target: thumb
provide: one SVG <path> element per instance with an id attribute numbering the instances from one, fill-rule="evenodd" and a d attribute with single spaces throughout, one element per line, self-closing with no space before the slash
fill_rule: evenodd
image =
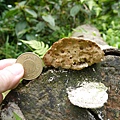
<path id="1" fill-rule="evenodd" d="M 22 65 L 18 63 L 16 63 L 12 65 L 7 67 L 2 70 L 0 70 L 0 93 L 4 92 L 5 91 L 13 88 L 18 84 L 20 80 L 23 76 L 24 74 L 24 70 Z"/>
<path id="2" fill-rule="evenodd" d="M 0 94 L 0 104 L 2 102 L 3 98 L 3 96 L 1 92 Z"/>

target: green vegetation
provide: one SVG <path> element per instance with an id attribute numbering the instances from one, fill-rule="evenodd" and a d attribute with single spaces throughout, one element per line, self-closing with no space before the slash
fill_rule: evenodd
<path id="1" fill-rule="evenodd" d="M 120 48 L 120 26 L 119 22 L 120 16 L 120 1 L 110 0 L 112 1 L 106 0 L 52 0 L 13 0 L 9 1 L 5 0 L 0 0 L 0 55 L 0 59 L 13 57 L 14 58 L 15 58 L 22 53 L 28 51 L 33 51 L 40 55 L 42 57 L 46 51 L 53 43 L 61 38 L 65 37 L 70 35 L 73 29 L 78 26 L 86 23 L 95 25 L 100 31 L 102 36 L 106 42 L 111 45 Z M 35 43 L 36 45 L 35 41 L 39 43 L 40 46 L 37 46 L 37 48 L 33 48 L 33 44 Z M 34 43 L 30 42 L 34 41 Z M 40 51 L 42 50 L 43 52 Z"/>
<path id="2" fill-rule="evenodd" d="M 15 120 L 21 120 L 23 119 L 19 117 L 21 116 L 18 116 L 15 112 L 13 113 L 14 115 Z"/>
<path id="3" fill-rule="evenodd" d="M 21 40 L 21 42 L 22 42 L 27 45 L 28 45 L 28 46 L 31 50 L 32 51 L 37 54 L 42 58 L 49 48 L 48 44 L 45 45 L 44 42 L 40 41 L 42 42 L 36 40 L 32 40 L 28 41 Z"/>

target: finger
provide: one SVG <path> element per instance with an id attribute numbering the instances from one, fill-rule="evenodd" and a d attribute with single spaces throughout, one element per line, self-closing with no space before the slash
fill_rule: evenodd
<path id="1" fill-rule="evenodd" d="M 1 103 L 3 99 L 3 96 L 0 92 L 0 103 Z"/>
<path id="2" fill-rule="evenodd" d="M 7 67 L 2 70 L 0 70 L 0 93 L 4 92 L 5 91 L 13 88 L 18 84 L 20 80 L 23 76 L 24 72 L 23 66 L 21 64 L 17 63 L 16 63 L 12 65 Z"/>
<path id="3" fill-rule="evenodd" d="M 4 60 L 0 60 L 0 70 L 4 69 L 4 68 L 13 64 L 16 62 L 16 59 L 2 59 Z"/>

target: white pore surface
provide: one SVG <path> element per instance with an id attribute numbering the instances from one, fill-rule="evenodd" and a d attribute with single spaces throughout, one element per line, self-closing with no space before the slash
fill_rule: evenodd
<path id="1" fill-rule="evenodd" d="M 84 82 L 79 86 L 81 87 L 75 88 L 70 88 L 72 87 L 67 88 L 68 97 L 71 103 L 74 105 L 84 108 L 99 108 L 103 106 L 106 101 L 107 103 L 108 96 L 107 92 L 105 91 L 107 91 L 107 87 L 102 83 L 94 82 Z"/>

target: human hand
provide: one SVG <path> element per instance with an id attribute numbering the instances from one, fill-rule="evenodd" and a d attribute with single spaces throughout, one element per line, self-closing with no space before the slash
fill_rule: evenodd
<path id="1" fill-rule="evenodd" d="M 3 98 L 2 93 L 10 89 L 12 89 L 16 87 L 19 83 L 20 79 L 22 78 L 24 74 L 24 70 L 22 65 L 18 63 L 14 63 L 16 62 L 16 59 L 3 59 L 5 60 L 0 60 L 0 103 L 2 102 Z"/>

